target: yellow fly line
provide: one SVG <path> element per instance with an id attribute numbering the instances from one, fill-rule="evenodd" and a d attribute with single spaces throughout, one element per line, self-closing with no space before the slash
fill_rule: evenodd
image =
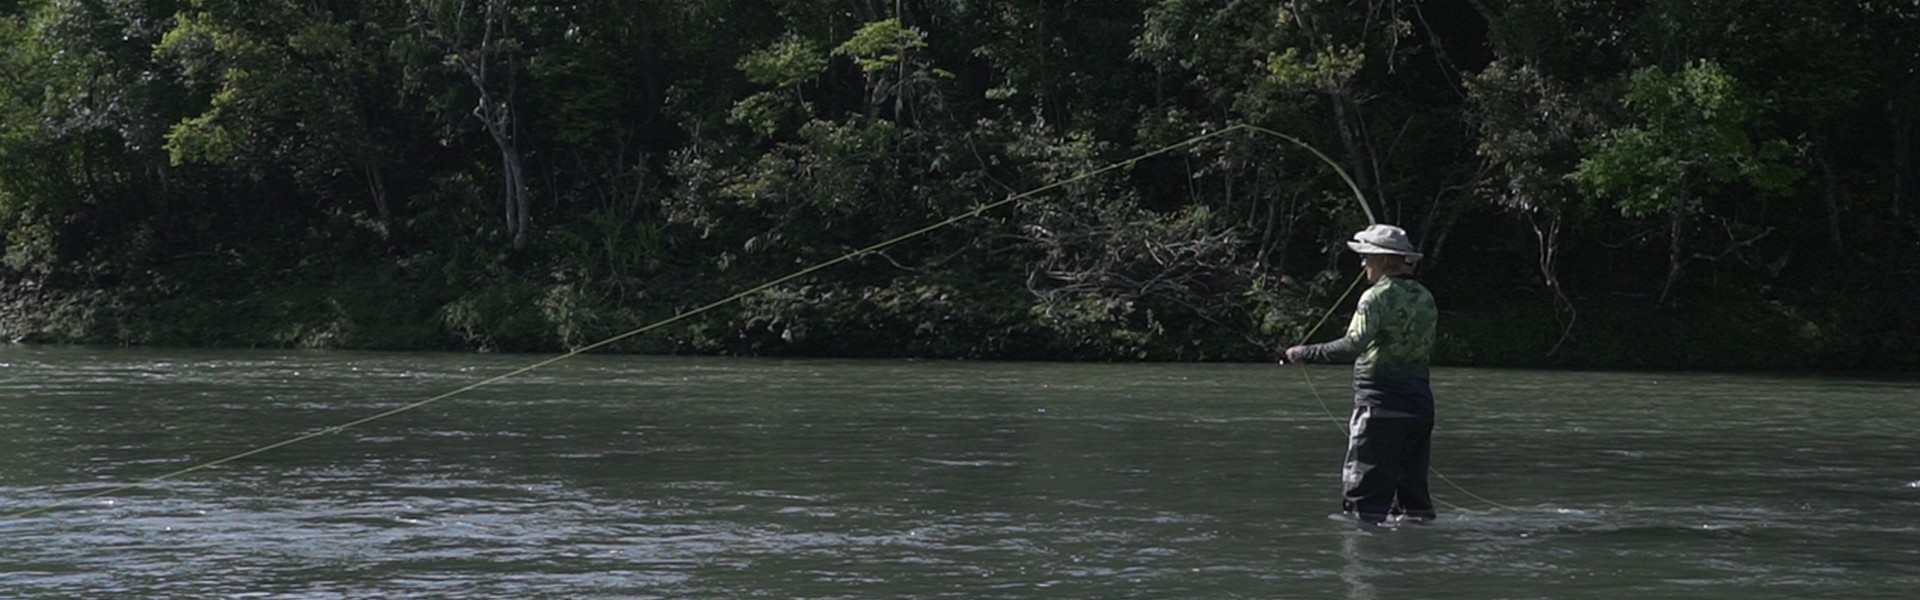
<path id="1" fill-rule="evenodd" d="M 1067 179 L 994 201 L 920 228 L 802 269 L 664 319 L 435 396 L 355 420 L 297 436 L 150 478 L 59 501 L 48 505 L 4 515 L 0 519 L 11 519 L 32 516 L 91 499 L 112 495 L 183 476 L 411 411 L 455 397 L 470 391 L 506 380 L 702 314 L 797 279 L 975 217 L 997 208 L 1113 171 L 1131 166 L 1143 160 L 1226 135 L 1243 131 L 1256 132 L 1287 141 L 1308 151 L 1334 169 L 1354 193 L 1356 200 L 1370 223 L 1375 221 L 1372 210 L 1355 181 L 1328 156 L 1295 137 L 1260 126 L 1240 124 L 1195 136 Z M 1310 339 L 1358 285 L 1358 279 L 1307 334 Z M 1301 369 L 1310 389 L 1332 420 L 1345 432 L 1345 426 L 1320 397 L 1305 369 Z M 1488 504 L 1502 506 L 1482 498 Z"/>

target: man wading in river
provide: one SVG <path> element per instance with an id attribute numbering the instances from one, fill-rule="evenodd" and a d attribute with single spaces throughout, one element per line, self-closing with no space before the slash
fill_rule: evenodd
<path id="1" fill-rule="evenodd" d="M 1432 520 L 1436 515 L 1427 483 L 1435 407 L 1429 384 L 1429 365 L 1438 311 L 1430 291 L 1412 278 L 1413 264 L 1421 257 L 1403 229 L 1389 225 L 1374 225 L 1355 234 L 1348 246 L 1361 255 L 1370 287 L 1361 297 L 1344 337 L 1324 344 L 1295 346 L 1285 351 L 1288 362 L 1354 362 L 1355 409 L 1350 423 L 1350 439 L 1343 474 L 1343 512 L 1367 523 L 1385 523 L 1389 518 L 1416 521 Z"/>

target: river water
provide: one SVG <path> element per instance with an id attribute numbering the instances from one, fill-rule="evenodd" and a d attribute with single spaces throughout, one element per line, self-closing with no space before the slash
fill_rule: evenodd
<path id="1" fill-rule="evenodd" d="M 1920 379 L 1905 376 L 1549 372 L 1437 369 L 1434 378 L 1442 415 L 1435 446 L 1442 519 L 1428 525 L 1374 529 L 1334 519 L 1348 376 L 1343 367 L 808 361 L 595 356 L 578 358 L 389 417 L 109 496 L 72 500 L 412 404 L 539 360 L 522 356 L 0 347 L 0 513 L 38 512 L 0 520 L 0 597 L 483 598 L 1898 598 L 1920 586 Z"/>

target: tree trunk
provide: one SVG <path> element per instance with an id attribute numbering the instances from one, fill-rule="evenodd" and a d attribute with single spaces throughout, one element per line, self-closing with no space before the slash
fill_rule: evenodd
<path id="1" fill-rule="evenodd" d="M 1690 221 L 1690 210 L 1686 206 L 1687 198 L 1683 198 L 1670 214 L 1670 226 L 1669 269 L 1659 297 L 1660 304 L 1664 305 L 1668 303 L 1672 296 L 1673 289 L 1682 276 L 1685 263 L 1689 259 L 1685 243 L 1685 233 Z"/>
<path id="2" fill-rule="evenodd" d="M 1889 107 L 1891 116 L 1894 141 L 1894 184 L 1891 213 L 1896 224 L 1904 217 L 1904 199 L 1911 187 L 1912 181 L 1911 173 L 1912 161 L 1911 143 L 1914 118 L 1912 114 L 1902 110 L 1890 103 Z"/>
<path id="3" fill-rule="evenodd" d="M 1823 194 L 1828 214 L 1828 231 L 1832 251 L 1837 255 L 1842 254 L 1844 250 L 1841 226 L 1842 212 L 1840 200 L 1840 186 L 1838 176 L 1833 166 L 1831 157 L 1823 146 L 1816 149 L 1823 180 Z"/>
<path id="4" fill-rule="evenodd" d="M 1550 213 L 1547 222 L 1543 225 L 1533 211 L 1525 211 L 1528 221 L 1534 231 L 1539 250 L 1538 268 L 1544 284 L 1553 294 L 1556 307 L 1555 314 L 1563 329 L 1562 334 L 1546 355 L 1552 356 L 1572 338 L 1572 329 L 1577 320 L 1577 311 L 1569 296 L 1565 292 L 1557 274 L 1560 239 L 1563 223 L 1561 215 L 1556 211 Z"/>
<path id="5" fill-rule="evenodd" d="M 511 145 L 502 147 L 503 159 L 503 167 L 508 195 L 508 218 L 513 247 L 517 250 L 525 248 L 530 228 L 530 216 L 529 201 L 522 164 L 516 148 Z"/>
<path id="6" fill-rule="evenodd" d="M 452 49 L 480 96 L 472 114 L 481 122 L 500 151 L 503 182 L 503 203 L 507 228 L 514 249 L 524 249 L 530 224 L 529 202 L 525 180 L 524 169 L 514 136 L 514 110 L 512 104 L 516 82 L 517 67 L 512 58 L 508 58 L 504 97 L 496 97 L 492 90 L 493 79 L 490 75 L 490 60 L 498 49 L 495 34 L 505 35 L 508 24 L 505 4 L 500 0 L 488 0 L 479 41 L 471 51 L 457 44 Z"/>
<path id="7" fill-rule="evenodd" d="M 392 213 L 383 176 L 379 167 L 379 162 L 376 156 L 370 152 L 364 159 L 362 167 L 363 173 L 370 197 L 374 205 L 378 221 L 379 233 L 383 236 L 389 235 L 392 228 Z"/>
<path id="8" fill-rule="evenodd" d="M 529 202 L 524 175 L 524 168 L 513 137 L 511 111 L 504 103 L 489 104 L 490 98 L 483 93 L 480 107 L 476 107 L 474 114 L 485 124 L 489 134 L 500 151 L 503 180 L 503 202 L 508 233 L 516 250 L 524 248 L 527 239 L 530 222 Z"/>

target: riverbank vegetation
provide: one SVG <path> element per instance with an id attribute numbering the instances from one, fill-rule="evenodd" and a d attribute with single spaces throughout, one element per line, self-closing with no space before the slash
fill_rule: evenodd
<path id="1" fill-rule="evenodd" d="M 1073 182 L 612 347 L 622 352 L 1100 360 L 1265 360 L 1312 329 L 1359 270 L 1342 242 L 1372 214 L 1412 230 L 1428 256 L 1420 270 L 1444 306 L 1440 362 L 1465 365 L 1636 367 L 1920 367 L 1920 266 L 1912 142 L 1920 90 L 1920 5 L 1910 0 L 1465 0 L 1116 0 L 1099 2 L 684 0 L 573 2 L 538 0 L 18 0 L 0 3 L 0 338 L 18 342 L 554 352 L 592 343 L 1016 193 Z M 1080 174 L 1240 124 L 1296 135 L 1350 174 L 1369 206 L 1363 211 L 1341 175 L 1307 149 L 1250 130 L 1219 135 L 1082 180 Z"/>

